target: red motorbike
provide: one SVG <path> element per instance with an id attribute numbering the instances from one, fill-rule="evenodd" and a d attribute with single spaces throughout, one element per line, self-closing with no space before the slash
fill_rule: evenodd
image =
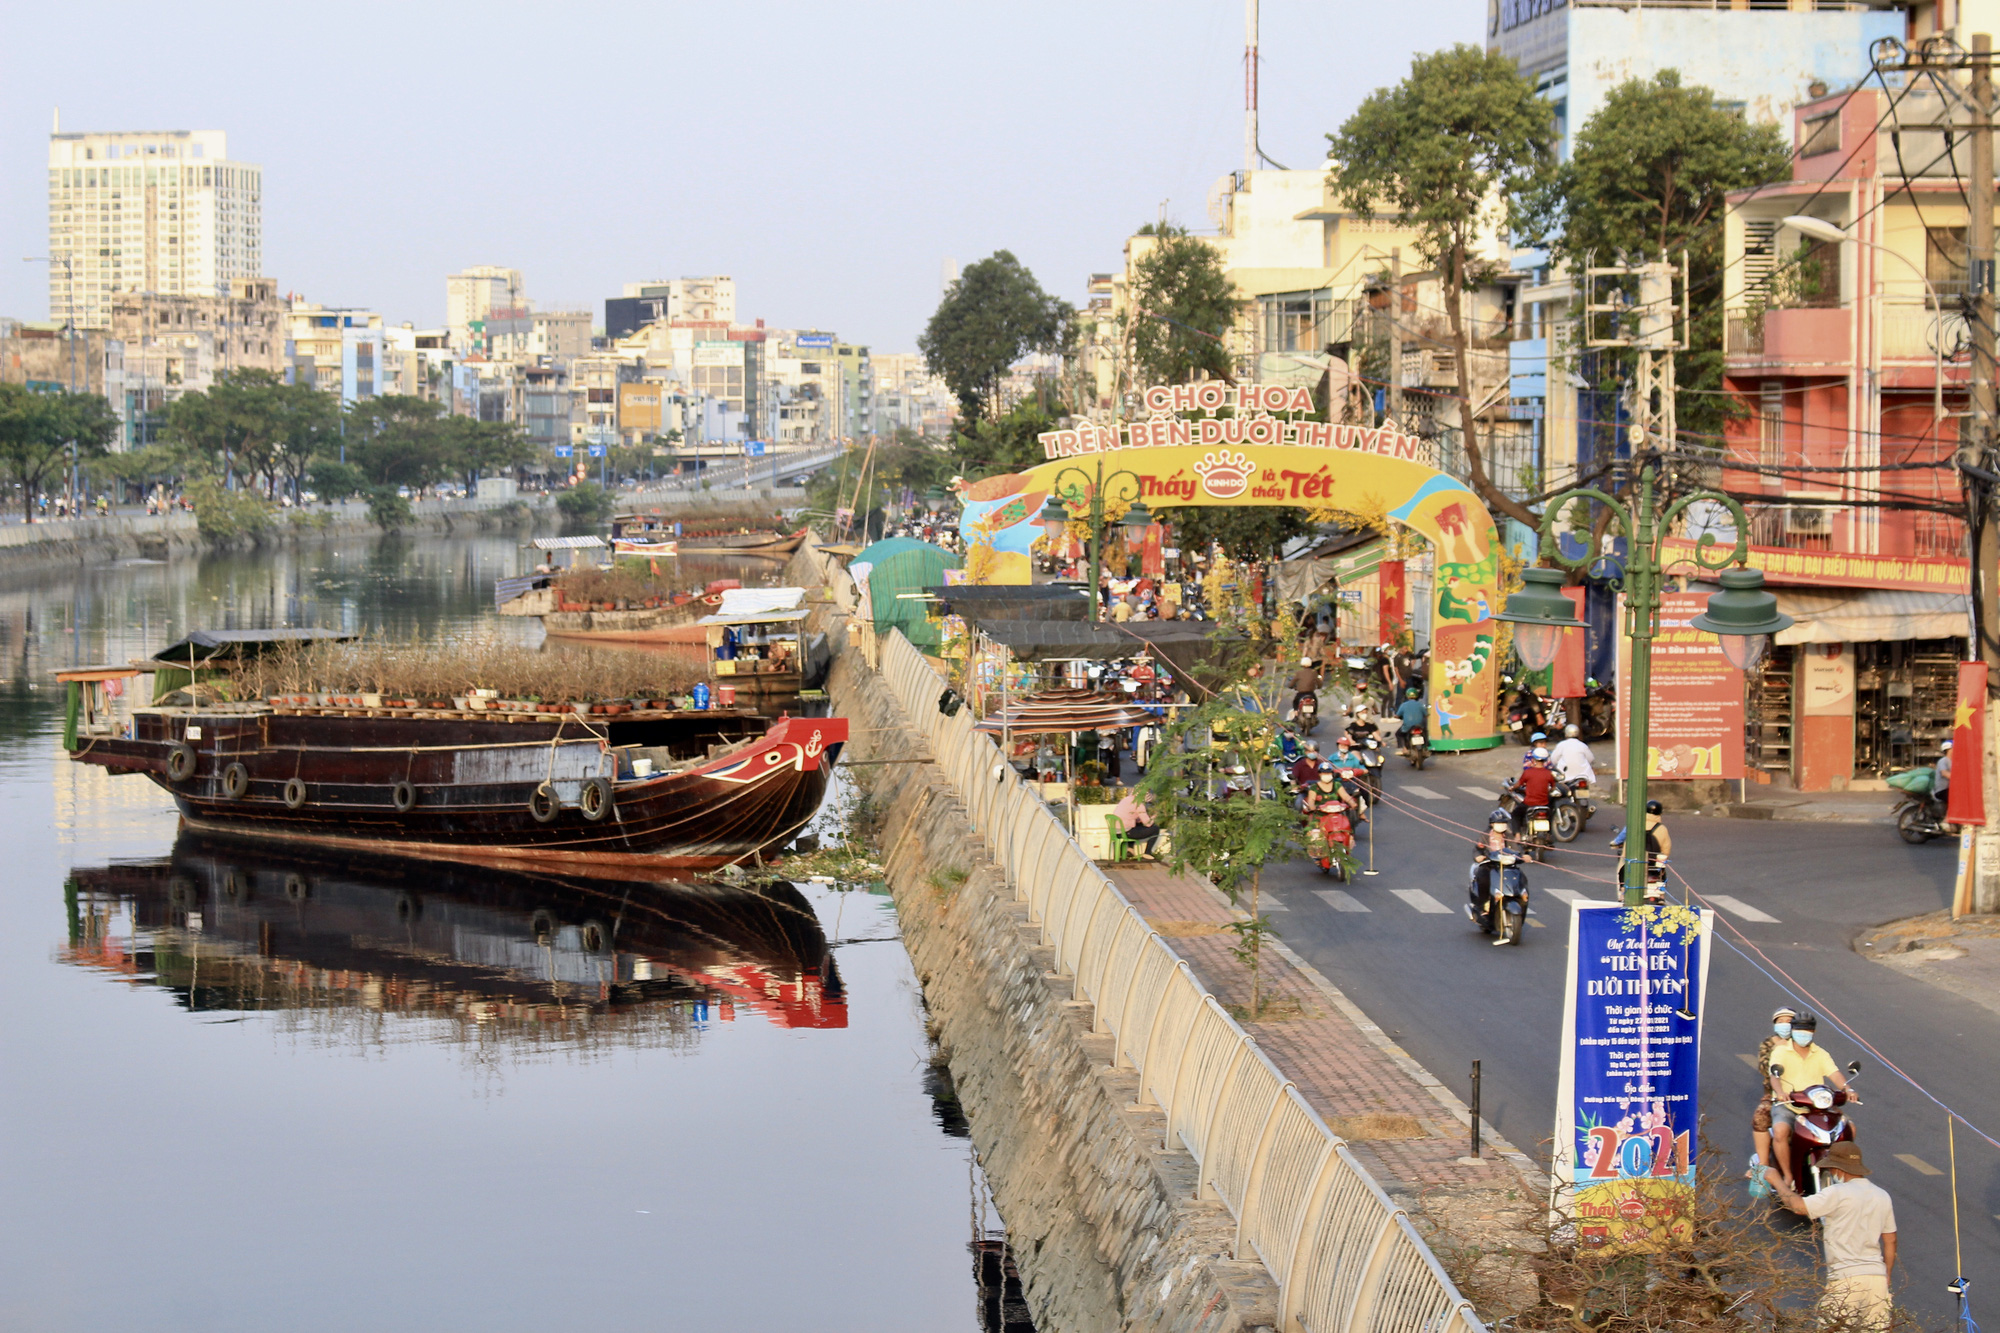
<path id="1" fill-rule="evenodd" d="M 1812 1195 L 1820 1188 L 1820 1161 L 1834 1142 L 1857 1139 L 1856 1131 L 1841 1108 L 1861 1102 L 1852 1092 L 1818 1084 L 1805 1088 L 1792 1090 L 1788 1100 L 1796 1118 L 1789 1141 L 1789 1175 L 1801 1197 Z M 1846 1072 L 1850 1080 L 1861 1071 L 1860 1061 L 1848 1064 Z M 1782 1062 L 1770 1065 L 1771 1075 L 1782 1076 Z"/>
<path id="2" fill-rule="evenodd" d="M 1342 860 L 1333 853 L 1335 846 L 1350 854 L 1355 844 L 1354 826 L 1345 805 L 1335 803 L 1319 808 L 1314 814 L 1314 821 L 1308 831 L 1308 852 L 1323 872 L 1329 874 L 1338 882 L 1345 882 L 1346 872 Z"/>

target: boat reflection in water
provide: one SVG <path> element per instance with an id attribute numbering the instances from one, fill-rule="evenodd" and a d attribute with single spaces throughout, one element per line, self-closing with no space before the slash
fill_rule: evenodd
<path id="1" fill-rule="evenodd" d="M 787 882 L 756 886 L 600 880 L 382 858 L 323 860 L 182 835 L 168 859 L 73 870 L 68 885 L 70 937 L 64 960 L 170 990 L 189 1011 L 263 1011 L 317 1017 L 302 1026 L 338 1041 L 444 1040 L 594 1046 L 685 1046 L 710 1022 L 734 1020 L 743 1009 L 784 1028 L 845 1028 L 846 1002 L 826 937 L 808 901 Z M 360 1025 L 343 1022 L 358 1012 L 381 1019 Z"/>

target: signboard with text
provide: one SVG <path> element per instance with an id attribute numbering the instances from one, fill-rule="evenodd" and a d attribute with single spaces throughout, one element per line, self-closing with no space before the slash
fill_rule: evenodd
<path id="1" fill-rule="evenodd" d="M 1749 547 L 1749 564 L 1763 571 L 1767 583 L 1777 585 L 1828 585 L 1914 591 L 1959 592 L 1968 587 L 1970 567 L 1968 561 L 1842 553 L 1757 546 Z M 1679 562 L 1691 568 L 1696 542 L 1672 537 L 1663 544 L 1663 565 L 1672 573 Z"/>
<path id="2" fill-rule="evenodd" d="M 1553 1205 L 1574 1219 L 1579 1244 L 1602 1249 L 1646 1250 L 1691 1238 L 1699 1114 L 1699 1058 L 1711 912 L 1672 905 L 1629 909 L 1617 904 L 1576 902 L 1572 908 L 1554 1144 Z"/>
<path id="3" fill-rule="evenodd" d="M 1707 608 L 1707 592 L 1661 593 L 1660 625 L 1652 646 L 1646 775 L 1652 780 L 1740 779 L 1744 776 L 1745 732 L 1743 673 L 1730 664 L 1714 635 L 1692 628 L 1690 621 Z M 1630 717 L 1631 640 L 1621 633 L 1618 639 L 1617 705 L 1619 718 Z M 1629 776 L 1625 727 L 1615 728 L 1618 745 L 1616 774 L 1621 778 Z M 1624 625 L 1626 611 L 1621 597 L 1618 624 Z"/>

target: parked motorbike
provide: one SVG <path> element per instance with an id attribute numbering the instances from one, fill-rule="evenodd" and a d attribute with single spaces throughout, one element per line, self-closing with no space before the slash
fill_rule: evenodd
<path id="1" fill-rule="evenodd" d="M 1518 697 L 1509 705 L 1506 714 L 1508 721 L 1508 734 L 1517 744 L 1528 745 L 1535 731 L 1546 731 L 1546 718 L 1538 700 L 1525 700 Z"/>
<path id="2" fill-rule="evenodd" d="M 1948 836 L 1951 832 L 1945 824 L 1946 802 L 1927 792 L 1898 792 L 1899 801 L 1894 813 L 1895 822 L 1900 836 L 1907 844 L 1920 845 L 1936 837 Z"/>
<path id="3" fill-rule="evenodd" d="M 1820 1190 L 1820 1162 L 1834 1142 L 1857 1139 L 1856 1131 L 1842 1109 L 1849 1104 L 1859 1105 L 1861 1100 L 1850 1091 L 1817 1084 L 1807 1088 L 1793 1090 L 1788 1099 L 1796 1117 L 1789 1143 L 1789 1174 L 1800 1196 L 1810 1196 Z M 1847 1065 L 1846 1073 L 1850 1081 L 1863 1068 L 1858 1060 Z M 1770 1067 L 1771 1075 L 1782 1076 L 1783 1064 L 1775 1061 Z"/>
<path id="4" fill-rule="evenodd" d="M 1495 936 L 1495 944 L 1518 944 L 1524 927 L 1529 901 L 1529 887 L 1520 856 L 1509 847 L 1490 855 L 1491 868 L 1483 901 L 1477 899 L 1467 905 L 1468 916 L 1485 934 Z M 1474 865 L 1472 892 L 1479 894 L 1478 866 Z"/>

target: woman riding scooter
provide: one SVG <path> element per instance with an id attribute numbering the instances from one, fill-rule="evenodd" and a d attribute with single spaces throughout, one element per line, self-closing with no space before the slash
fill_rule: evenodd
<path id="1" fill-rule="evenodd" d="M 1528 887 L 1520 856 L 1511 837 L 1512 819 L 1507 810 L 1496 808 L 1489 813 L 1486 837 L 1475 845 L 1470 875 L 1470 901 L 1467 907 L 1468 916 L 1487 934 L 1495 935 L 1494 945 L 1518 943 L 1527 911 Z"/>

